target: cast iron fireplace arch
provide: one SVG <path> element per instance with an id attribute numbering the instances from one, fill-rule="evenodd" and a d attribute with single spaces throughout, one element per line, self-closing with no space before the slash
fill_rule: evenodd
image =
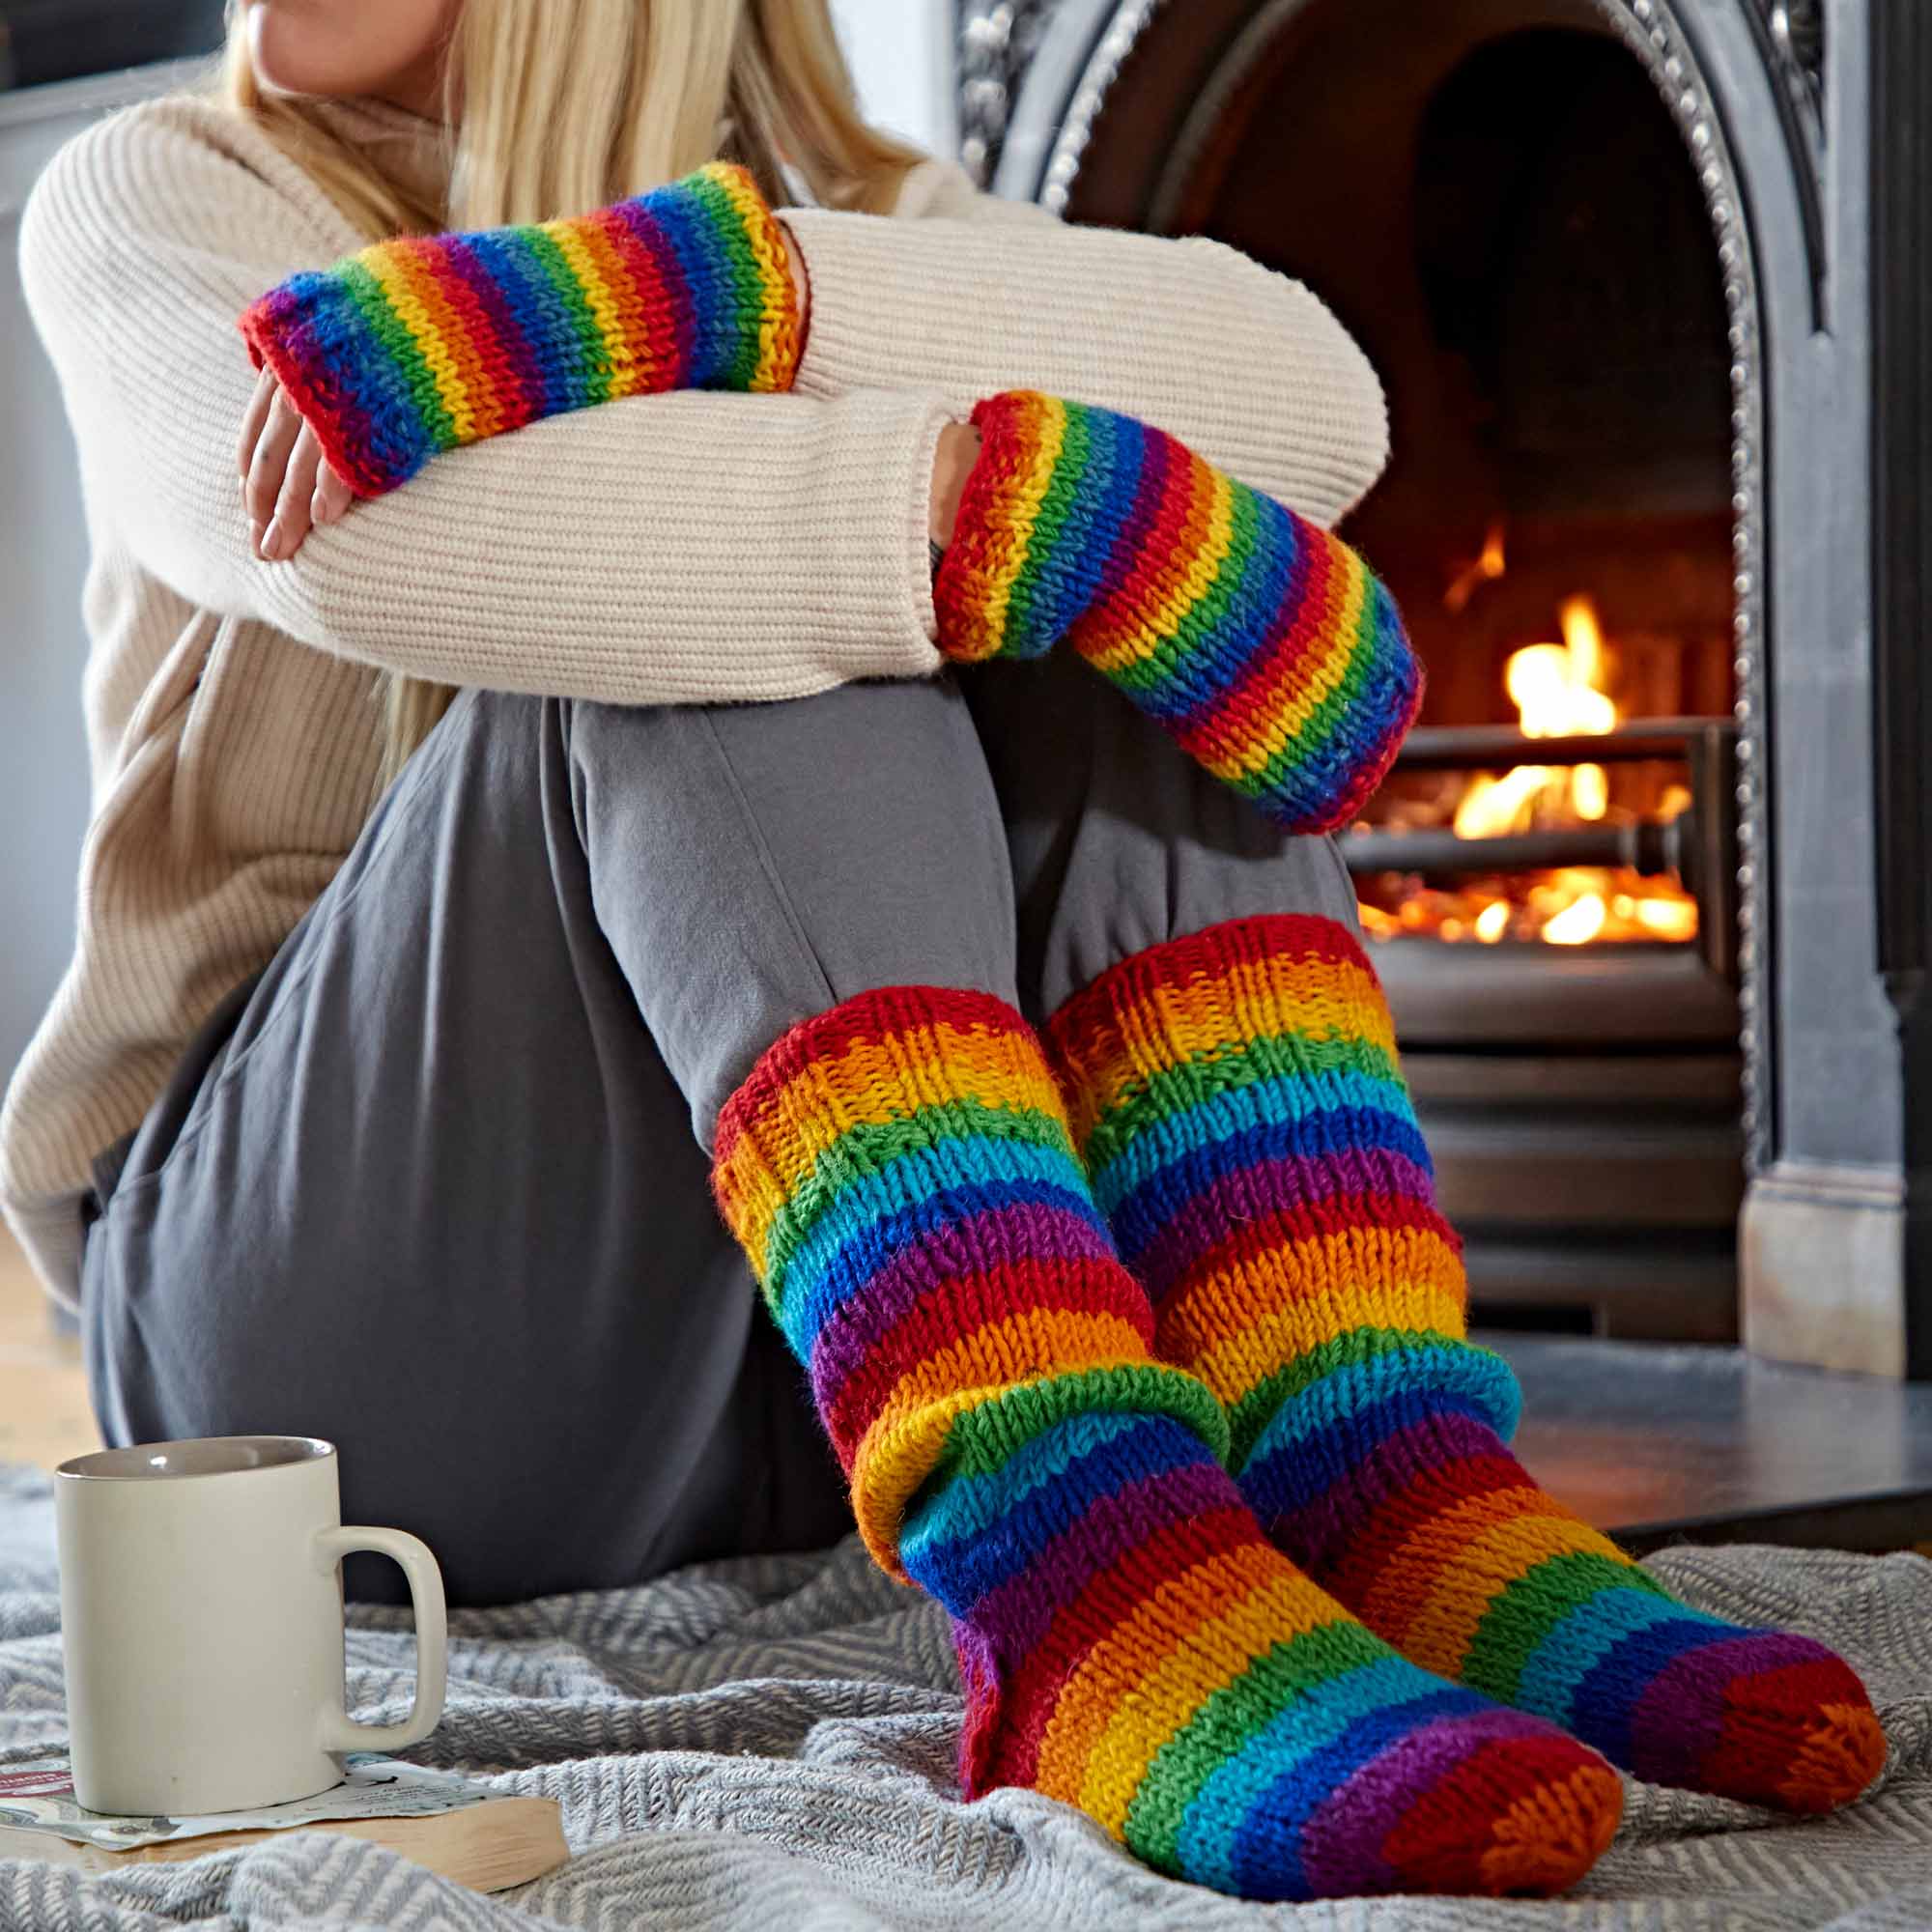
<path id="1" fill-rule="evenodd" d="M 1650 74 L 1682 134 L 1711 218 L 1726 310 L 1730 355 L 1736 713 L 1739 729 L 1739 945 L 1745 1139 L 1750 1172 L 1769 1166 L 1774 1147 L 1773 1055 L 1770 1038 L 1770 722 L 1765 656 L 1770 590 L 1763 569 L 1769 462 L 1765 349 L 1749 202 L 1702 58 L 1671 0 L 1582 0 Z M 1066 213 L 1074 200 L 1094 130 L 1131 56 L 1166 12 L 1169 0 L 1061 0 L 1059 7 L 969 1 L 962 15 L 964 151 L 1001 192 Z M 1818 223 L 1822 21 L 1814 6 L 1760 6 L 1749 0 L 1762 56 L 1774 73 L 1805 234 L 1815 327 L 1824 302 L 1823 245 Z M 1175 231 L 1181 186 L 1246 76 L 1295 16 L 1331 0 L 1259 0 L 1222 52 L 1170 142 L 1138 224 L 1154 233 Z"/>

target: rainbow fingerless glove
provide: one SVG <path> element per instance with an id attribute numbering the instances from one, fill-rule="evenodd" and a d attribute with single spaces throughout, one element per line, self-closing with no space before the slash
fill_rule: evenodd
<path id="1" fill-rule="evenodd" d="M 745 169 L 716 162 L 675 184 L 581 217 L 536 225 L 383 242 L 322 271 L 298 273 L 262 297 L 240 321 L 257 367 L 268 365 L 320 440 L 330 463 L 360 497 L 378 497 L 411 479 L 433 455 L 556 414 L 633 395 L 696 388 L 766 393 L 789 389 L 801 353 L 801 327 L 784 241 L 777 220 Z"/>
<path id="2" fill-rule="evenodd" d="M 1390 595 L 1355 552 L 1320 527 L 1209 465 L 1174 438 L 1129 416 L 1033 392 L 1011 391 L 980 402 L 972 418 L 983 440 L 935 587 L 941 652 L 959 662 L 1041 656 L 1063 636 L 1209 771 L 1293 832 L 1331 831 L 1352 818 L 1385 775 L 1421 701 L 1422 675 Z"/>

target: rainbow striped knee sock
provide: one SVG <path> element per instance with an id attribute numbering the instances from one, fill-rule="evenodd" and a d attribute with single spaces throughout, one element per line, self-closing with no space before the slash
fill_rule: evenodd
<path id="1" fill-rule="evenodd" d="M 1400 1072 L 1389 1015 L 1367 957 L 1344 927 L 1318 917 L 1235 922 L 1129 958 L 1067 1003 L 1048 1029 L 1094 1186 L 1126 1261 L 1155 1299 L 1158 1355 L 1198 1373 L 1229 1409 L 1233 1470 L 1277 1547 L 1415 1662 L 1561 1725 L 1640 1777 L 1803 1811 L 1825 1810 L 1857 1797 L 1883 1764 L 1885 1742 L 1861 1683 L 1841 1660 L 1808 1637 L 1728 1623 L 1680 1605 L 1609 1542 L 1540 1491 L 1506 1448 L 1520 1404 L 1515 1378 L 1501 1359 L 1467 1343 L 1460 1247 L 1434 1205 L 1429 1162 Z"/>
<path id="2" fill-rule="evenodd" d="M 1292 1899 L 1392 1890 L 1556 1891 L 1589 1866 L 1613 1831 L 1621 1798 L 1613 1772 L 1556 1729 L 1430 1676 L 1397 1656 L 1274 1550 L 1220 1463 L 1221 1406 L 1195 1377 L 1151 1359 L 1151 1310 L 1118 1258 L 1091 1196 L 1040 1043 L 1009 1008 L 988 996 L 913 987 L 861 996 L 794 1030 L 773 1046 L 723 1113 L 715 1152 L 715 1192 L 788 1342 L 808 1370 L 817 1408 L 850 1480 L 858 1526 L 884 1569 L 927 1590 L 952 1615 L 968 1704 L 961 1763 L 968 1796 L 1017 1783 L 1078 1805 L 1154 1868 L 1252 1898 Z"/>
<path id="3" fill-rule="evenodd" d="M 1291 830 L 1314 832 L 1347 823 L 1381 781 L 1420 703 L 1423 677 L 1391 597 L 1356 553 L 1319 526 L 1209 465 L 1173 437 L 1124 414 L 1018 390 L 981 401 L 972 417 L 983 440 L 934 588 L 941 652 L 958 661 L 1039 657 L 1063 637 L 1207 769 Z"/>

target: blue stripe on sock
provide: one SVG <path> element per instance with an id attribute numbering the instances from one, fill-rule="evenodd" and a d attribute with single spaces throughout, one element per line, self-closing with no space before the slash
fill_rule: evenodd
<path id="1" fill-rule="evenodd" d="M 1085 1223 L 1106 1237 L 1106 1230 L 1076 1165 L 1065 1151 L 1003 1137 L 949 1138 L 936 1147 L 910 1149 L 882 1171 L 853 1178 L 782 1262 L 773 1265 L 766 1285 L 795 1353 L 807 1361 L 825 1321 L 844 1297 L 915 1238 L 954 1227 L 962 1216 L 1010 1206 L 1045 1206 Z M 984 1168 L 983 1179 L 970 1173 L 975 1165 Z"/>
<path id="2" fill-rule="evenodd" d="M 1465 1395 L 1447 1392 L 1413 1400 L 1404 1392 L 1359 1409 L 1350 1418 L 1321 1431 L 1299 1434 L 1284 1443 L 1260 1443 L 1237 1473 L 1240 1487 L 1264 1522 L 1295 1515 L 1341 1484 L 1358 1479 L 1365 1462 L 1387 1438 L 1433 1417 L 1463 1416 L 1492 1428 L 1489 1412 Z M 1293 1408 L 1295 1399 L 1291 1398 L 1282 1410 Z"/>
<path id="3" fill-rule="evenodd" d="M 1360 1463 L 1379 1441 L 1435 1414 L 1464 1414 L 1491 1428 L 1504 1444 L 1513 1434 L 1520 1412 L 1520 1392 L 1514 1374 L 1500 1358 L 1473 1345 L 1431 1343 L 1338 1369 L 1282 1402 L 1261 1433 L 1237 1475 L 1244 1486 L 1262 1484 L 1284 1510 L 1303 1507 Z"/>
<path id="4" fill-rule="evenodd" d="M 1633 1720 L 1641 1698 L 1656 1676 L 1679 1657 L 1713 1642 L 1726 1640 L 1738 1633 L 1727 1628 L 1715 1631 L 1709 1621 L 1679 1605 L 1677 1617 L 1625 1634 L 1605 1652 L 1577 1684 L 1571 1701 L 1573 1733 L 1617 1764 L 1628 1767 L 1633 1759 Z"/>
<path id="5" fill-rule="evenodd" d="M 1098 1502 L 1130 1485 L 1213 1461 L 1198 1437 L 1167 1416 L 1130 1415 L 1127 1429 L 1094 1428 L 1103 1418 L 1083 1414 L 1046 1432 L 998 1471 L 968 1484 L 956 1479 L 940 1489 L 912 1518 L 900 1543 L 900 1557 L 911 1578 L 958 1615 L 1036 1561 Z M 1046 1453 L 1031 1460 L 1027 1452 L 1043 1446 Z"/>
<path id="6" fill-rule="evenodd" d="M 1309 1895 L 1301 1864 L 1301 1834 L 1313 1813 L 1367 1764 L 1405 1736 L 1436 1719 L 1473 1715 L 1491 1707 L 1488 1700 L 1460 1688 L 1446 1687 L 1440 1691 L 1406 1704 L 1387 1706 L 1361 1717 L 1333 1742 L 1302 1757 L 1269 1783 L 1247 1812 L 1234 1839 L 1231 1859 L 1237 1895 L 1252 1899 Z M 1277 1889 L 1283 1879 L 1299 1884 L 1297 1891 L 1284 1894 Z M 1282 1857 L 1282 1841 L 1293 1838 L 1293 1863 Z"/>
<path id="7" fill-rule="evenodd" d="M 1338 1677 L 1294 1690 L 1281 1712 L 1211 1773 L 1188 1806 L 1177 1842 L 1178 1858 L 1190 1879 L 1229 1892 L 1237 1889 L 1237 1843 L 1242 1831 L 1273 1787 L 1376 1713 L 1393 1708 L 1421 1723 L 1438 1716 L 1477 1712 L 1489 1707 L 1479 1694 L 1448 1686 L 1393 1653 Z"/>
<path id="8" fill-rule="evenodd" d="M 1179 1153 L 1159 1166 L 1128 1193 L 1119 1192 L 1113 1171 L 1095 1179 L 1094 1195 L 1113 1224 L 1122 1257 L 1132 1265 L 1173 1221 L 1176 1202 L 1191 1200 L 1240 1170 L 1270 1161 L 1358 1159 L 1366 1152 L 1385 1151 L 1408 1160 L 1427 1172 L 1427 1152 L 1418 1130 L 1379 1110 L 1327 1110 L 1301 1120 L 1276 1118 Z"/>
<path id="9" fill-rule="evenodd" d="M 1619 1642 L 1662 1623 L 1686 1621 L 1701 1615 L 1666 1596 L 1648 1588 L 1607 1583 L 1570 1611 L 1549 1630 L 1520 1668 L 1512 1702 L 1570 1728 L 1575 1692 Z M 1713 1630 L 1728 1632 L 1729 1626 L 1711 1618 Z"/>
<path id="10" fill-rule="evenodd" d="M 1311 1146 L 1327 1151 L 1365 1145 L 1382 1146 L 1427 1164 L 1427 1154 L 1402 1082 L 1341 1068 L 1272 1075 L 1215 1090 L 1195 1103 L 1145 1122 L 1094 1174 L 1095 1195 L 1109 1211 L 1188 1154 L 1225 1143 L 1274 1122 L 1318 1122 L 1331 1117 L 1384 1119 L 1390 1123 L 1364 1142 L 1331 1136 Z M 1224 1080 L 1231 1069 L 1217 1062 L 1217 1075 Z"/>

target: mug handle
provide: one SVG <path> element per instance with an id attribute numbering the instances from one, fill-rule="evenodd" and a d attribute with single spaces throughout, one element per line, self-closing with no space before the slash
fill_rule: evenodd
<path id="1" fill-rule="evenodd" d="M 325 1709 L 319 1716 L 318 1745 L 329 1752 L 363 1752 L 396 1750 L 420 1742 L 434 1731 L 442 1714 L 446 1682 L 446 1617 L 444 1592 L 439 1567 L 427 1544 L 401 1530 L 362 1526 L 343 1526 L 319 1531 L 315 1543 L 319 1566 L 331 1571 L 348 1553 L 370 1552 L 390 1556 L 403 1570 L 409 1584 L 416 1635 L 416 1689 L 411 1714 L 403 1722 L 384 1726 L 356 1723 L 344 1710 Z"/>

